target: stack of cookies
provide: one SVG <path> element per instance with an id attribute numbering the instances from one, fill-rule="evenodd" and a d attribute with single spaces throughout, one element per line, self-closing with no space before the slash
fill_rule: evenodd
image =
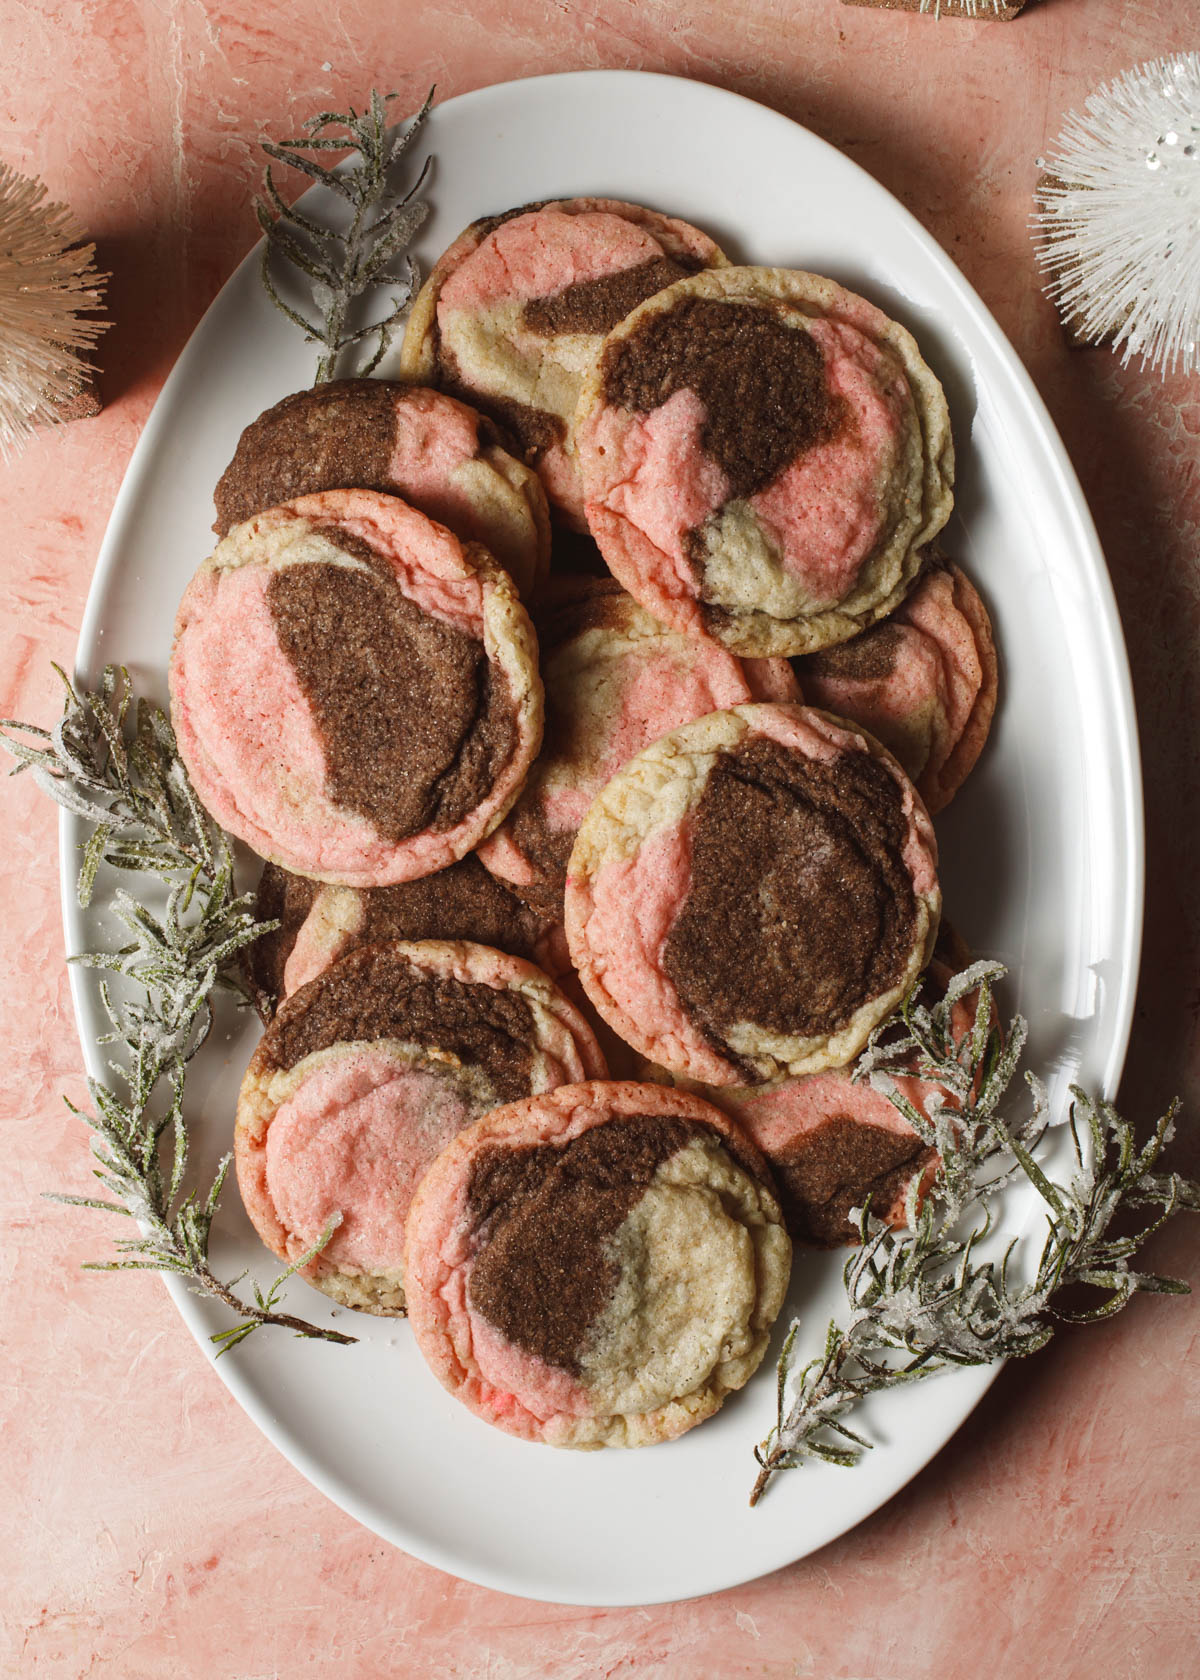
<path id="1" fill-rule="evenodd" d="M 800 271 L 733 266 L 700 229 L 639 206 L 583 197 L 530 206 L 474 223 L 438 261 L 411 312 L 398 381 L 343 380 L 288 397 L 247 428 L 216 490 L 218 544 L 183 596 L 171 662 L 172 721 L 195 789 L 211 815 L 264 859 L 259 910 L 280 925 L 251 948 L 246 977 L 267 1027 L 244 1081 L 235 1130 L 239 1186 L 262 1240 L 291 1264 L 335 1228 L 304 1274 L 343 1306 L 409 1319 L 437 1377 L 482 1418 L 523 1437 L 581 1447 L 666 1440 L 708 1415 L 757 1368 L 784 1297 L 793 1245 L 852 1241 L 856 1206 L 899 1219 L 907 1186 L 937 1164 L 892 1106 L 846 1072 L 870 1034 L 929 969 L 942 913 L 933 822 L 979 757 L 995 705 L 997 665 L 980 597 L 933 545 L 952 508 L 953 452 L 943 391 L 905 329 L 832 281 Z"/>

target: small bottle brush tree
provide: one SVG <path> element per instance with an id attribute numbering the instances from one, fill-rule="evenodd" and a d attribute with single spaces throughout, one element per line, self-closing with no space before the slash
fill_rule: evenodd
<path id="1" fill-rule="evenodd" d="M 1124 73 L 1088 97 L 1083 113 L 1072 112 L 1044 160 L 1034 224 L 1039 260 L 1047 275 L 1046 288 L 1076 340 L 1086 343 L 1111 342 L 1126 363 L 1138 356 L 1141 365 L 1164 373 L 1193 373 L 1200 365 L 1200 53 L 1191 52 L 1156 60 Z"/>
<path id="2" fill-rule="evenodd" d="M 82 244 L 82 230 L 66 205 L 47 201 L 47 187 L 0 164 L 0 457 L 11 459 L 40 425 L 71 417 L 70 406 L 87 388 L 91 371 L 84 358 L 108 323 L 80 315 L 100 308 L 104 278 L 94 270 L 94 246 Z"/>

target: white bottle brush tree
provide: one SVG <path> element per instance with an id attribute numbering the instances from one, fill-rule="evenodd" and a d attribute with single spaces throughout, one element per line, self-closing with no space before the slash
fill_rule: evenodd
<path id="1" fill-rule="evenodd" d="M 82 230 L 66 205 L 47 201 L 47 187 L 0 164 L 0 458 L 9 459 L 27 442 L 37 427 L 64 418 L 64 408 L 85 388 L 91 370 L 84 358 L 108 323 L 87 316 L 101 306 L 103 278 L 94 268 L 94 246 L 82 243 Z"/>
<path id="2" fill-rule="evenodd" d="M 1045 160 L 1035 226 L 1039 260 L 1050 276 L 1046 288 L 1077 338 L 1090 342 L 1111 341 L 1127 364 L 1133 357 L 1162 373 L 1192 373 L 1200 364 L 1200 52 L 1176 54 L 1127 71 L 1089 97 L 1082 114 L 1072 112 Z"/>

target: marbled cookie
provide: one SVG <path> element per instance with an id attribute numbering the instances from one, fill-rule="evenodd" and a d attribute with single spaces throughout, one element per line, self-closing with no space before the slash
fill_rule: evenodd
<path id="1" fill-rule="evenodd" d="M 558 590 L 534 610 L 546 697 L 546 722 L 543 746 L 520 797 L 500 828 L 478 850 L 485 865 L 540 908 L 560 920 L 567 861 L 577 830 L 595 795 L 619 768 L 652 740 L 703 714 L 759 698 L 798 699 L 800 691 L 786 661 L 742 661 L 719 646 L 667 631 L 612 580 L 579 579 L 568 587 L 564 580 L 552 579 Z"/>
<path id="2" fill-rule="evenodd" d="M 585 1022 L 543 973 L 524 961 L 467 942 L 386 942 L 355 950 L 287 1000 L 262 1038 L 244 1078 L 237 1110 L 235 1154 L 239 1186 L 247 1211 L 267 1247 L 291 1264 L 313 1246 L 334 1216 L 342 1216 L 331 1240 L 305 1271 L 310 1281 L 342 1304 L 385 1315 L 404 1311 L 403 1228 L 414 1189 L 435 1157 L 465 1127 L 499 1104 L 548 1091 L 559 1084 L 604 1076 L 605 1063 Z"/>
<path id="3" fill-rule="evenodd" d="M 859 1241 L 860 1227 L 851 1212 L 869 1203 L 872 1216 L 896 1227 L 907 1224 L 907 1195 L 915 1177 L 922 1196 L 934 1179 L 940 1160 L 891 1100 L 864 1078 L 856 1081 L 849 1066 L 759 1088 L 696 1089 L 737 1120 L 769 1162 L 789 1233 L 798 1244 L 826 1248 Z M 922 978 L 919 1001 L 930 1006 L 944 998 L 953 974 L 969 966 L 970 952 L 943 919 L 934 958 Z M 929 1118 L 935 1101 L 956 1109 L 959 1099 L 946 1087 L 917 1077 L 915 1073 L 895 1079 L 898 1094 Z M 980 995 L 974 991 L 955 1003 L 950 1018 L 954 1042 L 959 1045 L 974 1028 Z"/>
<path id="4" fill-rule="evenodd" d="M 446 389 L 495 416 L 520 439 L 553 504 L 581 529 L 585 522 L 571 427 L 583 379 L 606 333 L 634 307 L 675 279 L 725 260 L 711 239 L 686 223 L 639 206 L 601 198 L 583 197 L 528 206 L 476 221 L 438 259 L 412 308 L 402 348 L 401 365 L 405 377 Z"/>
<path id="5" fill-rule="evenodd" d="M 474 853 L 434 874 L 385 888 L 361 889 L 317 884 L 308 913 L 297 929 L 282 975 L 284 995 L 289 995 L 357 946 L 388 940 L 466 940 L 526 959 L 553 974 L 563 961 L 560 919 L 540 915 L 483 866 Z"/>
<path id="6" fill-rule="evenodd" d="M 724 267 L 683 279 L 640 306 L 609 335 L 582 392 L 574 426 L 589 525 L 615 577 L 649 610 L 677 631 L 713 636 L 739 654 L 796 655 L 849 638 L 897 606 L 920 566 L 922 549 L 943 526 L 952 508 L 953 454 L 945 397 L 909 333 L 868 302 L 818 275 L 783 269 Z"/>
<path id="7" fill-rule="evenodd" d="M 493 422 L 454 398 L 430 389 L 373 379 L 332 381 L 286 396 L 247 427 L 214 493 L 217 535 L 223 536 L 258 512 L 313 492 L 358 487 L 399 496 L 464 540 L 482 544 L 509 572 L 522 595 L 530 593 L 549 566 L 550 528 L 544 492 L 535 473 L 505 449 Z"/>
<path id="8" fill-rule="evenodd" d="M 758 1368 L 785 1294 L 791 1250 L 761 1159 L 720 1111 L 690 1094 L 632 1082 L 573 1085 L 496 1110 L 455 1140 L 430 1169 L 412 1204 L 405 1250 L 411 1324 L 419 1346 L 438 1379 L 476 1414 L 517 1437 L 568 1447 L 639 1446 L 673 1438 L 708 1416 Z"/>
<path id="9" fill-rule="evenodd" d="M 893 615 L 850 641 L 794 661 L 807 702 L 843 716 L 871 732 L 897 758 L 916 785 L 931 814 L 948 805 L 981 753 L 996 709 L 998 666 L 989 616 L 976 590 L 959 567 L 934 560 Z"/>
<path id="10" fill-rule="evenodd" d="M 464 855 L 500 822 L 515 799 L 541 742 L 542 700 L 535 637 L 510 577 L 481 547 L 465 543 L 397 498 L 363 489 L 309 495 L 255 516 L 229 533 L 194 577 L 179 608 L 170 671 L 172 718 L 182 755 L 199 796 L 216 821 L 261 854 L 298 873 L 350 886 L 381 886 L 429 874 Z"/>
<path id="11" fill-rule="evenodd" d="M 580 828 L 568 866 L 564 917 L 572 959 L 594 1006 L 624 1040 L 671 1072 L 715 1086 L 756 1084 L 844 1065 L 862 1048 L 871 1029 L 896 1007 L 929 958 L 941 913 L 934 833 L 918 794 L 895 761 L 876 742 L 829 715 L 796 705 L 746 705 L 700 718 L 643 749 L 600 792 Z"/>

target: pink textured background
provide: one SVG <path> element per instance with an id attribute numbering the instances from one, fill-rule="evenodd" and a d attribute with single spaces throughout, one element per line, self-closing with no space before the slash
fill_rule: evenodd
<path id="1" fill-rule="evenodd" d="M 922 1680 L 928 1675 L 1187 1676 L 1200 1668 L 1195 1602 L 1200 1558 L 1200 1365 L 1194 1304 L 1143 1300 L 1111 1324 L 1065 1335 L 1036 1361 L 1011 1367 L 933 1466 L 883 1511 L 820 1554 L 748 1587 L 666 1609 L 582 1612 L 521 1602 L 456 1582 L 377 1541 L 314 1492 L 260 1436 L 211 1374 L 156 1279 L 80 1274 L 78 1263 L 104 1251 L 104 1218 L 40 1202 L 43 1187 L 90 1188 L 84 1132 L 60 1101 L 83 1092 L 63 965 L 52 808 L 24 781 L 8 784 L 4 857 L 4 1223 L 5 1345 L 0 1436 L 5 1675 L 316 1676 L 817 1676 L 837 1680 Z M 358 101 L 373 82 L 416 100 L 435 78 L 442 98 L 511 76 L 597 66 L 661 69 L 723 84 L 776 107 L 843 148 L 888 186 L 952 252 L 1017 345 L 1063 432 L 1100 526 L 1129 642 L 1145 751 L 1149 839 L 1147 943 L 1123 1104 L 1144 1119 L 1179 1091 L 1191 1116 L 1175 1160 L 1196 1172 L 1199 904 L 1191 858 L 1200 821 L 1200 383 L 1123 371 L 1107 352 L 1068 353 L 1036 282 L 1026 225 L 1038 153 L 1098 81 L 1149 56 L 1200 45 L 1179 0 L 1042 0 L 1013 24 L 975 25 L 844 7 L 830 0 L 467 0 L 262 4 L 239 0 L 0 0 L 6 93 L 0 117 L 0 157 L 69 201 L 100 243 L 116 325 L 102 343 L 104 413 L 38 440 L 0 475 L 0 714 L 47 719 L 58 709 L 50 659 L 70 664 L 93 561 L 128 457 L 164 376 L 205 306 L 256 235 L 249 203 L 259 175 L 258 135 L 291 133 L 315 109 Z M 1152 1264 L 1199 1279 L 1200 1229 L 1180 1222 L 1153 1245 Z"/>

